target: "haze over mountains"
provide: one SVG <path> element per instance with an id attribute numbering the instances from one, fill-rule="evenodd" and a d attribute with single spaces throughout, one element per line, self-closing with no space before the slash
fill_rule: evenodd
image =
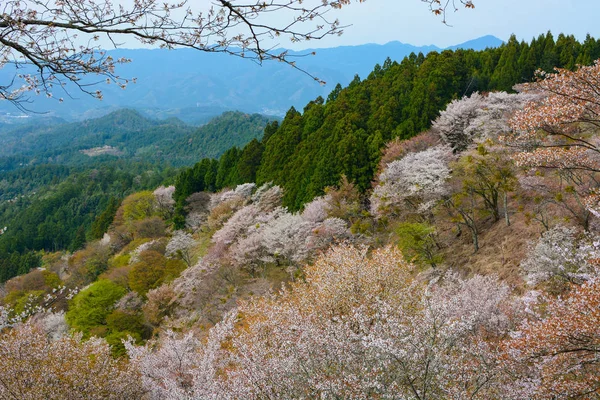
<path id="1" fill-rule="evenodd" d="M 345 87 L 357 73 L 362 78 L 366 78 L 376 63 L 382 64 L 387 57 L 399 61 L 411 53 L 426 53 L 443 50 L 435 46 L 415 46 L 395 41 L 383 45 L 371 44 L 323 49 L 318 49 L 315 56 L 298 57 L 297 66 L 325 81 L 327 85 L 320 85 L 309 76 L 280 63 L 269 62 L 259 66 L 250 61 L 222 54 L 209 54 L 187 49 L 169 50 L 123 49 L 108 52 L 115 58 L 123 57 L 132 58 L 132 63 L 120 66 L 119 71 L 120 76 L 137 78 L 137 84 L 130 84 L 125 91 L 114 85 L 98 85 L 104 93 L 104 100 L 99 101 L 74 89 L 68 91 L 72 98 L 57 91 L 55 97 L 64 97 L 64 103 L 60 104 L 54 99 L 35 97 L 33 102 L 27 105 L 28 109 L 38 112 L 47 112 L 44 117 L 57 117 L 69 120 L 82 120 L 104 115 L 123 107 L 134 108 L 154 119 L 176 117 L 187 123 L 200 124 L 207 122 L 210 118 L 228 110 L 239 110 L 243 112 L 282 116 L 291 105 L 301 110 L 308 101 L 320 96 L 326 97 L 338 82 Z M 461 48 L 479 50 L 488 47 L 496 47 L 504 42 L 493 36 L 486 36 L 447 48 L 452 49 Z M 21 114 L 10 104 L 0 103 L 0 117 L 6 122 L 14 122 L 15 116 Z M 0 79 L 6 82 L 12 71 L 6 69 L 0 70 Z M 308 54 L 313 50 L 308 50 L 291 54 Z"/>

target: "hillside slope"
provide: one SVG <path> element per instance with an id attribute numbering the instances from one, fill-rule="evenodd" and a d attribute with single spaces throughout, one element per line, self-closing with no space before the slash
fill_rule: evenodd
<path id="1" fill-rule="evenodd" d="M 20 164 L 42 164 L 47 163 L 69 165 L 93 162 L 85 153 L 98 155 L 107 154 L 140 161 L 169 164 L 174 166 L 189 165 L 199 158 L 206 157 L 218 157 L 226 150 L 234 146 L 242 146 L 255 138 L 260 138 L 269 118 L 256 114 L 251 115 L 239 112 L 226 112 L 200 127 L 189 126 L 176 118 L 161 120 L 151 119 L 134 110 L 122 109 L 101 117 L 80 122 L 55 125 L 50 125 L 38 123 L 0 127 L 0 160 L 9 158 L 18 159 Z M 106 151 L 93 151 L 104 147 Z"/>

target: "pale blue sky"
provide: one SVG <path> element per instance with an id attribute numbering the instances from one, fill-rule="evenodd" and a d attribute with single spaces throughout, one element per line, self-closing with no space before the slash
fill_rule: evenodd
<path id="1" fill-rule="evenodd" d="M 331 36 L 324 39 L 294 44 L 288 40 L 280 38 L 278 42 L 268 42 L 269 46 L 295 49 L 329 47 L 370 43 L 384 44 L 391 41 L 398 41 L 420 46 L 433 44 L 443 48 L 486 35 L 493 35 L 506 41 L 513 32 L 518 38 L 529 41 L 533 37 L 550 30 L 557 35 L 562 32 L 575 35 L 580 41 L 588 33 L 600 39 L 600 0 L 473 0 L 476 9 L 466 9 L 460 5 L 458 12 L 450 10 L 447 16 L 448 25 L 444 25 L 441 18 L 435 16 L 430 12 L 428 4 L 420 0 L 367 0 L 363 3 L 353 0 L 352 4 L 339 10 L 331 10 L 327 16 L 329 20 L 339 19 L 343 25 L 350 25 L 341 37 Z M 195 10 L 204 10 L 211 4 L 211 0 L 189 0 L 188 5 Z M 151 47 L 141 45 L 131 38 L 125 37 L 121 41 L 126 48 Z M 270 23 L 277 19 L 285 20 L 290 15 L 279 12 L 268 16 L 263 22 Z M 322 0 L 304 0 L 308 6 L 313 6 Z M 103 44 L 108 48 L 112 47 L 111 42 L 103 38 Z M 116 0 L 122 4 L 129 4 L 134 0 Z"/>
<path id="2" fill-rule="evenodd" d="M 476 8 L 472 10 L 460 9 L 457 13 L 449 12 L 448 19 L 450 26 L 443 25 L 440 18 L 430 14 L 428 5 L 418 0 L 369 0 L 361 4 L 353 4 L 337 12 L 336 15 L 343 24 L 352 24 L 341 37 L 332 37 L 324 40 L 305 43 L 303 47 L 326 47 L 372 43 L 382 44 L 395 40 L 416 45 L 434 44 L 443 47 L 457 44 L 478 37 L 490 34 L 505 40 L 514 32 L 519 39 L 529 40 L 533 37 L 550 30 L 556 34 L 562 32 L 575 35 L 579 39 L 583 39 L 588 32 L 595 37 L 600 37 L 600 0 L 474 0 Z M 289 43 L 281 42 L 282 47 L 290 47 Z"/>

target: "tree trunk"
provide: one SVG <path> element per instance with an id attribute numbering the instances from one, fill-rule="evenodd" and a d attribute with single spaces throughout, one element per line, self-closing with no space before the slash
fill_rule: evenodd
<path id="1" fill-rule="evenodd" d="M 477 229 L 475 225 L 474 224 L 471 228 L 472 235 L 474 248 L 474 253 L 476 253 L 479 249 L 478 238 L 478 234 Z"/>
<path id="2" fill-rule="evenodd" d="M 504 192 L 503 195 L 503 202 L 505 221 L 507 226 L 510 226 L 510 221 L 508 209 L 507 203 L 508 205 L 508 197 L 507 192 Z"/>

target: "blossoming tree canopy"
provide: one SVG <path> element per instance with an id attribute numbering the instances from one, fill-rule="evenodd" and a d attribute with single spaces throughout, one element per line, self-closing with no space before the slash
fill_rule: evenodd
<path id="1" fill-rule="evenodd" d="M 600 149 L 597 139 L 597 131 L 600 126 L 600 61 L 596 61 L 592 66 L 581 66 L 575 71 L 559 69 L 553 74 L 540 73 L 538 81 L 523 86 L 525 91 L 540 92 L 546 96 L 541 100 L 528 103 L 523 110 L 516 112 L 509 123 L 515 132 L 504 138 L 505 143 L 523 150 L 514 157 L 518 166 L 534 169 L 549 169 L 558 171 L 576 190 L 588 210 L 597 215 L 599 200 L 596 175 L 600 170 Z"/>
<path id="2" fill-rule="evenodd" d="M 517 160 L 520 165 L 531 167 L 547 167 L 561 169 L 583 169 L 597 172 L 600 168 L 597 157 L 600 149 L 590 134 L 600 126 L 600 62 L 597 61 L 593 66 L 580 66 L 575 72 L 559 68 L 555 74 L 540 73 L 538 81 L 522 86 L 526 92 L 540 92 L 546 95 L 542 100 L 529 102 L 522 111 L 517 111 L 509 123 L 516 133 L 505 138 L 507 143 L 521 147 L 526 151 L 520 154 Z"/>

